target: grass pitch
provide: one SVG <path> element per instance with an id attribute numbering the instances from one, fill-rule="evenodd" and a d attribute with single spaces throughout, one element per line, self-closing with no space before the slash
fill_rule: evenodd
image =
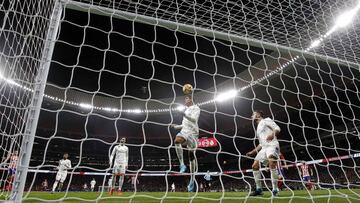
<path id="1" fill-rule="evenodd" d="M 102 193 L 100 192 L 67 192 L 69 193 L 61 192 L 52 194 L 48 192 L 33 192 L 25 194 L 24 202 L 28 203 L 43 202 L 102 202 L 137 203 L 154 203 L 158 202 L 167 203 L 183 203 L 187 202 L 198 203 L 213 203 L 217 202 L 228 203 L 237 203 L 241 202 L 252 203 L 270 202 L 279 203 L 287 202 L 296 203 L 308 203 L 312 202 L 321 203 L 346 203 L 351 202 L 360 203 L 360 189 L 355 189 L 351 190 L 345 189 L 339 190 L 317 190 L 310 193 L 304 190 L 290 191 L 281 191 L 280 196 L 272 199 L 270 192 L 264 192 L 264 195 L 260 197 L 248 197 L 248 192 L 227 192 L 223 193 L 219 192 L 202 192 L 194 193 L 177 192 L 173 193 L 155 192 L 126 192 L 121 196 L 113 195 L 115 196 L 109 196 L 107 192 Z"/>

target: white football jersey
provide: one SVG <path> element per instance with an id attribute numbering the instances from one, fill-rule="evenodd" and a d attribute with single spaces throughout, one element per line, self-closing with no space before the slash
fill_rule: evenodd
<path id="1" fill-rule="evenodd" d="M 264 118 L 266 119 L 262 119 L 258 124 L 256 132 L 259 142 L 262 147 L 270 146 L 274 146 L 279 145 L 279 143 L 276 137 L 276 135 L 273 140 L 269 142 L 266 140 L 267 138 L 273 131 L 269 126 L 270 126 L 275 130 L 281 131 L 280 130 L 280 128 L 272 119 L 268 118 Z"/>
<path id="2" fill-rule="evenodd" d="M 64 160 L 66 159 L 62 159 L 59 161 L 59 165 L 58 168 L 59 172 L 67 171 L 67 169 L 71 168 L 71 161 L 68 159 Z"/>
<path id="3" fill-rule="evenodd" d="M 90 183 L 91 187 L 94 187 L 96 185 L 96 181 L 94 180 L 93 179 Z"/>
<path id="4" fill-rule="evenodd" d="M 188 119 L 184 116 L 182 122 L 181 128 L 182 127 L 180 134 L 187 134 L 198 135 L 199 133 L 198 121 L 200 113 L 200 109 L 197 105 L 193 105 L 189 107 L 186 107 L 186 109 L 184 113 L 187 117 L 189 117 L 194 121 L 192 121 Z"/>
<path id="5" fill-rule="evenodd" d="M 128 165 L 128 147 L 124 145 L 117 145 L 113 150 L 110 158 L 110 162 L 112 162 L 115 156 L 115 160 L 114 165 L 119 165 L 123 164 Z"/>

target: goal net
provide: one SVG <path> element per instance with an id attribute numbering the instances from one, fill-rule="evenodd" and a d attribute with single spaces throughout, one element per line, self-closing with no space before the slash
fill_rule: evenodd
<path id="1" fill-rule="evenodd" d="M 358 57 L 360 53 L 358 37 L 360 3 L 356 1 L 323 0 L 302 2 L 249 0 L 240 2 L 224 1 L 110 1 L 94 0 L 30 1 L 8 0 L 0 4 L 1 23 L 0 36 L 0 112 L 1 152 L 0 179 L 1 199 L 13 201 L 27 200 L 40 202 L 57 201 L 108 201 L 122 199 L 129 201 L 177 201 L 181 202 L 204 201 L 235 202 L 247 200 L 255 187 L 252 165 L 255 158 L 246 154 L 259 144 L 256 134 L 257 125 L 251 118 L 253 111 L 260 110 L 282 129 L 277 137 L 284 158 L 278 162 L 283 172 L 277 187 L 281 190 L 278 198 L 272 195 L 273 185 L 269 165 L 261 164 L 260 168 L 263 196 L 255 197 L 260 201 L 276 198 L 297 202 L 302 200 L 348 202 L 360 200 L 360 158 L 359 131 L 360 99 L 359 95 L 360 77 Z M 198 165 L 194 171 L 190 170 L 191 151 L 184 146 L 184 159 L 188 169 L 181 174 L 174 141 L 179 130 L 173 129 L 171 124 L 182 124 L 185 96 L 182 90 L 183 84 L 192 84 L 194 89 L 191 95 L 194 102 L 201 110 L 198 124 L 200 129 L 195 158 Z M 122 186 L 122 194 L 108 194 L 113 182 L 119 187 L 118 178 L 111 180 L 113 167 L 109 164 L 111 153 L 120 143 L 121 138 L 125 138 L 129 152 L 128 165 Z M 58 171 L 66 164 L 61 160 L 67 152 L 71 163 L 64 178 L 60 178 Z M 195 174 L 194 188 L 189 193 L 187 186 Z"/>

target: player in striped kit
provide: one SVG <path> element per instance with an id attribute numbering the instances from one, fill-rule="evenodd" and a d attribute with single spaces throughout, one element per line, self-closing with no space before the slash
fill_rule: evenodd
<path id="1" fill-rule="evenodd" d="M 252 166 L 254 179 L 256 184 L 256 188 L 250 196 L 257 196 L 263 194 L 262 189 L 261 175 L 260 168 L 260 163 L 266 166 L 268 163 L 270 168 L 272 187 L 272 195 L 277 196 L 279 192 L 277 183 L 278 179 L 278 173 L 276 169 L 280 151 L 279 142 L 277 141 L 277 137 L 280 131 L 280 127 L 270 118 L 264 118 L 262 111 L 254 111 L 252 115 L 252 119 L 256 122 L 257 126 L 256 130 L 256 134 L 259 140 L 259 145 L 254 149 L 246 154 L 248 156 L 252 156 L 256 155 L 254 162 Z"/>
<path id="2" fill-rule="evenodd" d="M 55 191 L 57 188 L 58 185 L 58 191 L 61 191 L 63 186 L 63 184 L 67 176 L 67 170 L 71 168 L 71 162 L 68 158 L 68 153 L 64 153 L 63 155 L 63 159 L 59 160 L 59 166 L 57 167 L 58 171 L 56 175 L 56 178 L 52 188 L 52 192 L 56 192 Z"/>
<path id="3" fill-rule="evenodd" d="M 114 164 L 112 173 L 112 185 L 110 191 L 110 195 L 113 195 L 114 190 L 117 176 L 119 176 L 119 182 L 118 195 L 121 196 L 122 194 L 122 186 L 124 181 L 125 173 L 128 167 L 128 148 L 125 144 L 126 142 L 126 138 L 121 138 L 120 141 L 119 145 L 115 146 L 111 154 L 109 163 L 111 168 L 114 160 Z"/>
<path id="4" fill-rule="evenodd" d="M 12 187 L 13 180 L 15 176 L 17 164 L 19 158 L 18 153 L 18 151 L 14 151 L 10 156 L 10 158 L 9 156 L 10 162 L 8 166 L 8 170 L 9 174 L 8 181 L 7 180 L 8 183 L 6 187 L 7 191 L 11 191 Z"/>
<path id="5" fill-rule="evenodd" d="M 14 151 L 14 153 L 10 156 L 10 160 L 9 169 L 10 170 L 12 175 L 14 175 L 16 171 L 16 168 L 19 156 L 18 158 L 18 151 Z"/>
<path id="6" fill-rule="evenodd" d="M 311 168 L 306 162 L 307 161 L 302 161 L 302 165 L 300 166 L 301 170 L 302 178 L 303 176 L 303 181 L 305 182 L 305 186 L 306 186 L 308 190 L 312 190 L 313 189 L 311 179 L 312 175 L 313 177 L 313 172 Z"/>

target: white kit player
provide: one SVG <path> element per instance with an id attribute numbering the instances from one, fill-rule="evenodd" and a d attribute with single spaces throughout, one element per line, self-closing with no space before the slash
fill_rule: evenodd
<path id="1" fill-rule="evenodd" d="M 60 191 L 62 190 L 63 184 L 67 176 L 67 170 L 71 168 L 71 162 L 68 158 L 68 153 L 64 153 L 63 157 L 64 158 L 59 161 L 59 166 L 57 167 L 58 171 L 56 175 L 56 178 L 52 188 L 52 192 L 56 192 L 55 191 L 58 185 L 58 190 Z"/>
<path id="2" fill-rule="evenodd" d="M 90 183 L 90 188 L 92 193 L 94 191 L 96 183 L 96 180 L 93 178 Z"/>
<path id="3" fill-rule="evenodd" d="M 112 195 L 114 190 L 116 181 L 116 177 L 119 176 L 119 181 L 118 196 L 122 195 L 122 186 L 124 181 L 125 173 L 128 167 L 128 148 L 125 144 L 126 142 L 126 138 L 121 138 L 119 145 L 115 146 L 115 147 L 112 152 L 110 158 L 110 166 L 111 168 L 113 164 L 113 160 L 114 160 L 114 164 L 112 174 L 112 185 L 110 191 L 110 195 Z"/>
<path id="4" fill-rule="evenodd" d="M 175 186 L 174 181 L 171 185 L 171 192 L 175 192 Z"/>
<path id="5" fill-rule="evenodd" d="M 112 183 L 112 178 L 111 176 L 108 180 L 108 191 L 110 192 L 111 191 Z"/>
<path id="6" fill-rule="evenodd" d="M 176 136 L 175 141 L 175 145 L 176 153 L 180 163 L 180 173 L 184 173 L 186 171 L 186 167 L 184 163 L 183 157 L 183 153 L 182 144 L 186 144 L 189 152 L 190 168 L 191 178 L 188 186 L 187 187 L 188 192 L 193 191 L 195 178 L 195 173 L 197 170 L 197 161 L 195 155 L 195 151 L 197 147 L 197 144 L 199 132 L 198 121 L 200 114 L 200 109 L 197 105 L 193 104 L 193 101 L 191 95 L 185 95 L 185 111 L 183 112 L 183 116 L 182 125 L 177 125 L 173 124 L 170 126 L 176 129 L 182 129 Z"/>
<path id="7" fill-rule="evenodd" d="M 272 192 L 273 196 L 277 196 L 279 192 L 277 183 L 278 179 L 277 165 L 277 161 L 279 157 L 280 150 L 279 143 L 277 137 L 280 131 L 280 127 L 270 118 L 263 118 L 264 116 L 261 111 L 254 111 L 252 115 L 252 120 L 257 123 L 256 134 L 259 140 L 259 145 L 254 149 L 245 155 L 250 156 L 256 155 L 254 162 L 252 166 L 254 179 L 256 184 L 256 188 L 251 195 L 252 196 L 262 195 L 263 194 L 262 190 L 261 173 L 259 169 L 260 167 L 260 163 L 266 166 L 268 163 L 271 172 Z"/>

